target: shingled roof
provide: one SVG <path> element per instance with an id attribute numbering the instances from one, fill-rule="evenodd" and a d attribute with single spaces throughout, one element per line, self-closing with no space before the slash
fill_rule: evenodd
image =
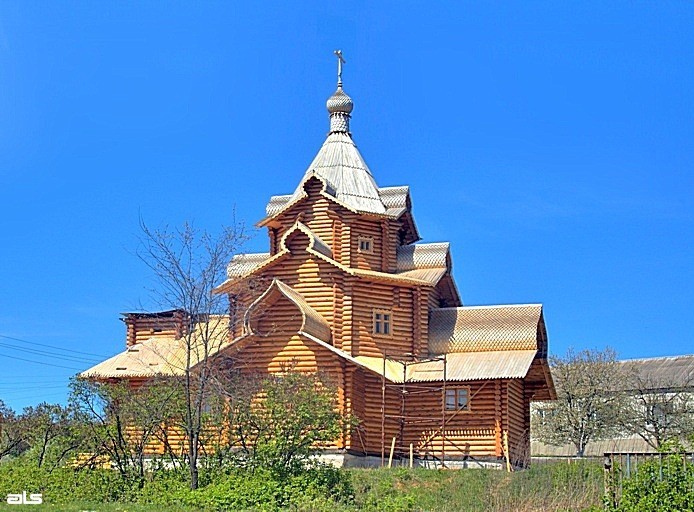
<path id="1" fill-rule="evenodd" d="M 546 339 L 541 304 L 536 304 L 524 305 L 476 306 L 435 309 L 431 311 L 429 326 L 429 351 L 434 354 L 454 353 L 461 352 L 536 350 L 545 351 Z"/>

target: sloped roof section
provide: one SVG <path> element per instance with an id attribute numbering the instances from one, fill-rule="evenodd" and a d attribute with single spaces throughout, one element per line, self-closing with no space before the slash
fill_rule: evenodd
<path id="1" fill-rule="evenodd" d="M 525 378 L 536 354 L 536 350 L 519 350 L 515 351 L 494 351 L 463 353 L 451 353 L 446 356 L 446 381 L 465 381 L 498 379 Z M 416 382 L 437 381 L 443 380 L 443 361 L 433 361 L 418 364 L 408 367 L 408 381 Z"/>
<path id="2" fill-rule="evenodd" d="M 386 209 L 386 215 L 397 218 L 398 217 L 411 208 L 411 203 L 409 190 L 409 186 L 398 186 L 394 187 L 387 187 L 379 188 L 378 191 L 381 201 Z"/>
<path id="3" fill-rule="evenodd" d="M 282 195 L 272 196 L 269 202 L 266 206 L 266 213 L 268 217 L 272 217 L 283 210 L 287 204 L 292 198 L 291 194 L 287 195 Z"/>
<path id="4" fill-rule="evenodd" d="M 654 391 L 677 390 L 694 390 L 694 355 L 682 355 L 682 356 L 635 359 L 619 361 L 625 369 L 628 377 L 624 383 L 624 390 L 630 390 L 648 388 Z"/>
<path id="5" fill-rule="evenodd" d="M 397 271 L 401 272 L 413 270 L 439 268 L 450 269 L 449 243 L 426 243 L 406 245 L 397 248 Z"/>
<path id="6" fill-rule="evenodd" d="M 79 374 L 79 378 L 92 379 L 126 378 L 148 378 L 158 376 L 181 376 L 185 373 L 188 349 L 190 346 L 191 368 L 196 366 L 207 357 L 213 356 L 228 345 L 229 320 L 225 315 L 215 315 L 210 317 L 209 322 L 197 324 L 190 337 L 175 338 L 171 337 L 157 336 L 131 346 L 127 350 L 108 359 Z"/>
<path id="7" fill-rule="evenodd" d="M 453 382 L 463 382 L 468 381 L 519 378 L 525 378 L 536 354 L 536 350 L 522 350 L 520 351 L 495 351 L 464 353 L 455 353 L 446 355 L 446 380 Z M 390 359 L 385 359 L 385 377 L 394 383 L 411 382 L 439 382 L 444 380 L 444 366 L 443 357 L 435 360 L 405 363 Z M 383 374 L 384 366 L 383 358 L 368 356 L 356 356 L 357 362 L 379 374 Z"/>
<path id="8" fill-rule="evenodd" d="M 304 184 L 313 176 L 318 176 L 327 183 L 326 192 L 335 197 L 337 201 L 358 212 L 385 214 L 386 208 L 381 200 L 376 183 L 366 163 L 354 143 L 350 134 L 343 132 L 332 132 L 328 136 L 314 159 L 309 166 L 304 176 L 289 201 L 289 204 L 305 196 Z"/>
<path id="9" fill-rule="evenodd" d="M 429 351 L 434 354 L 448 354 L 461 352 L 541 350 L 543 343 L 544 321 L 542 315 L 542 307 L 539 303 L 528 305 L 480 306 L 435 309 L 431 311 L 429 325 Z"/>
<path id="10" fill-rule="evenodd" d="M 303 232 L 309 238 L 310 242 L 309 248 L 329 258 L 332 258 L 332 251 L 328 245 L 306 225 L 298 221 L 291 227 L 287 230 L 280 241 L 280 245 L 283 250 L 287 250 L 286 241 L 290 236 L 298 231 Z"/>
<path id="11" fill-rule="evenodd" d="M 255 334 L 251 322 L 253 313 L 257 306 L 270 298 L 274 293 L 278 293 L 284 296 L 296 305 L 302 316 L 302 324 L 299 333 L 306 334 L 328 343 L 331 337 L 331 330 L 329 325 L 325 319 L 307 303 L 303 296 L 295 290 L 278 279 L 274 279 L 265 292 L 249 306 L 244 316 L 244 329 L 246 333 Z"/>
<path id="12" fill-rule="evenodd" d="M 249 253 L 243 254 L 234 255 L 227 267 L 227 278 L 237 278 L 252 272 L 270 258 L 270 253 Z"/>

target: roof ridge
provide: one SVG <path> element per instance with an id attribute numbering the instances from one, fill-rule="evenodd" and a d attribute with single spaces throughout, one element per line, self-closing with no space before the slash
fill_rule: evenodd
<path id="1" fill-rule="evenodd" d="M 509 308 L 514 308 L 529 307 L 534 306 L 541 307 L 544 305 L 541 303 L 529 303 L 525 304 L 503 304 L 489 305 L 461 306 L 451 307 L 437 308 L 433 308 L 433 310 L 437 310 L 470 309 L 486 309 Z"/>

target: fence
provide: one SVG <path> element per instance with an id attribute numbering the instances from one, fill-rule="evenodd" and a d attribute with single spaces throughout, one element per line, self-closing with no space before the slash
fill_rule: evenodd
<path id="1" fill-rule="evenodd" d="M 675 456 L 682 461 L 684 469 L 694 471 L 694 452 L 643 453 L 606 452 L 603 459 L 604 469 L 605 498 L 614 506 L 618 506 L 622 496 L 623 484 L 628 480 L 636 476 L 640 467 L 647 462 L 653 462 L 657 464 L 659 477 L 662 481 L 664 462 L 671 461 L 671 457 Z"/>

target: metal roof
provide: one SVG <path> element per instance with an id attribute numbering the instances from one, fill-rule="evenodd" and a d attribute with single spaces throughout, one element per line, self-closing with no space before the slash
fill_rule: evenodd
<path id="1" fill-rule="evenodd" d="M 355 211 L 382 214 L 386 214 L 386 209 L 380 198 L 377 186 L 368 167 L 349 134 L 344 132 L 331 132 L 311 163 L 289 202 L 294 201 L 305 196 L 304 183 L 314 175 L 320 177 L 326 182 L 328 187 L 327 191 L 341 203 Z"/>
<path id="2" fill-rule="evenodd" d="M 268 259 L 270 258 L 270 253 L 249 253 L 245 254 L 240 254 L 233 256 L 227 267 L 227 278 L 236 278 L 248 274 L 264 263 Z"/>
<path id="3" fill-rule="evenodd" d="M 624 382 L 623 390 L 633 390 L 645 387 L 655 390 L 678 389 L 689 389 L 694 390 L 694 355 L 681 355 L 683 356 L 664 357 L 624 360 L 619 362 L 626 371 L 627 377 Z"/>
<path id="4" fill-rule="evenodd" d="M 432 309 L 430 314 L 429 325 L 429 351 L 434 354 L 461 352 L 497 351 L 504 350 L 538 350 L 542 344 L 541 336 L 544 331 L 542 315 L 542 306 L 538 304 L 524 305 L 482 306 Z"/>
<path id="5" fill-rule="evenodd" d="M 536 355 L 537 350 L 519 350 L 517 351 L 497 351 L 462 353 L 455 353 L 446 355 L 446 380 L 453 382 L 500 379 L 525 378 Z M 394 383 L 411 382 L 436 382 L 443 381 L 444 375 L 444 366 L 443 359 L 405 363 L 401 361 L 390 359 L 385 359 L 385 377 Z M 384 358 L 369 356 L 356 356 L 356 362 L 383 376 Z"/>
<path id="6" fill-rule="evenodd" d="M 451 381 L 464 381 L 498 379 L 522 378 L 526 376 L 536 354 L 537 350 L 517 350 L 515 351 L 496 351 L 461 353 L 454 353 L 446 355 L 446 380 Z M 408 381 L 421 382 L 433 380 L 438 381 L 443 380 L 443 361 L 431 361 L 408 366 Z"/>
<path id="7" fill-rule="evenodd" d="M 387 187 L 379 188 L 378 192 L 382 202 L 386 208 L 386 214 L 396 218 L 411 208 L 411 203 L 408 186 L 397 186 L 395 187 Z"/>
<path id="8" fill-rule="evenodd" d="M 199 323 L 190 337 L 175 338 L 170 336 L 155 336 L 144 341 L 131 346 L 126 350 L 106 360 L 79 374 L 80 378 L 96 379 L 117 378 L 145 378 L 157 376 L 179 376 L 184 374 L 189 344 L 190 342 L 191 368 L 198 364 L 207 357 L 214 355 L 228 345 L 228 317 L 223 315 L 215 315 L 210 317 L 209 323 Z M 204 336 L 205 329 L 209 329 L 209 334 Z"/>
<path id="9" fill-rule="evenodd" d="M 427 243 L 406 245 L 397 247 L 397 271 L 400 272 L 418 269 L 442 268 L 446 269 L 450 269 L 449 243 L 445 242 L 443 243 Z"/>

